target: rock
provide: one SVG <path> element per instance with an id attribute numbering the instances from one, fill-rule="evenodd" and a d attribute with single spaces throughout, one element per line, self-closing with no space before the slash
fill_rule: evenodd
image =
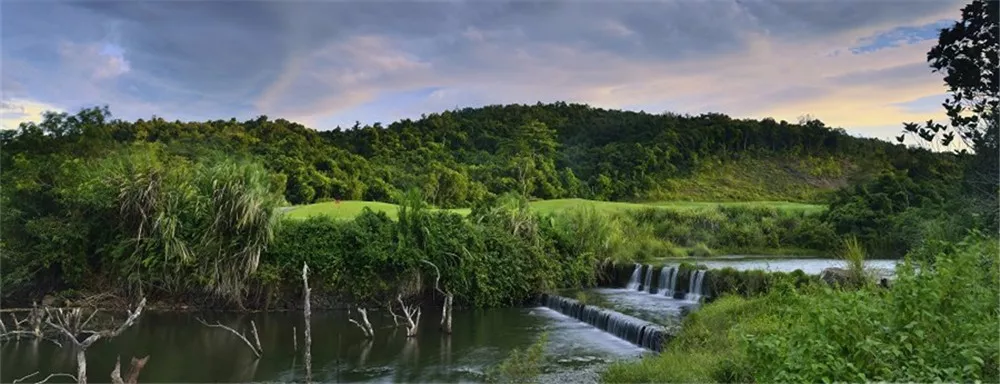
<path id="1" fill-rule="evenodd" d="M 850 274 L 848 270 L 843 268 L 835 267 L 829 267 L 831 268 L 826 268 L 821 272 L 820 277 L 822 280 L 831 285 L 838 285 L 842 286 L 847 284 L 850 280 Z"/>
<path id="2" fill-rule="evenodd" d="M 879 283 L 880 286 L 884 288 L 890 288 L 891 282 L 891 281 L 889 278 L 885 277 L 881 277 Z"/>

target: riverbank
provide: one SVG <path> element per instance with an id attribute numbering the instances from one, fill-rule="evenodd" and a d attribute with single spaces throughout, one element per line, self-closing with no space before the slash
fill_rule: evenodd
<path id="1" fill-rule="evenodd" d="M 301 266 L 308 263 L 313 272 L 312 284 L 317 308 L 339 308 L 347 305 L 381 308 L 401 294 L 406 300 L 441 302 L 440 290 L 453 292 L 456 307 L 492 307 L 523 303 L 551 289 L 595 286 L 598 279 L 596 266 L 603 261 L 641 261 L 678 254 L 711 255 L 718 249 L 746 249 L 782 245 L 790 249 L 819 248 L 836 237 L 813 216 L 769 207 L 725 206 L 686 210 L 647 208 L 610 213 L 587 207 L 540 215 L 524 199 L 511 195 L 479 206 L 465 215 L 429 209 L 420 196 L 412 196 L 395 217 L 365 209 L 350 221 L 318 216 L 303 221 L 264 216 L 259 220 L 277 220 L 270 234 L 272 241 L 265 247 L 247 248 L 260 254 L 257 259 L 247 258 L 242 265 L 214 260 L 208 252 L 219 245 L 199 237 L 174 239 L 185 246 L 186 253 L 176 251 L 177 246 L 156 241 L 148 251 L 171 252 L 175 258 L 99 252 L 88 259 L 67 257 L 44 266 L 27 259 L 4 276 L 3 307 L 28 307 L 48 295 L 75 302 L 87 298 L 79 292 L 110 292 L 120 296 L 136 297 L 140 293 L 166 308 L 183 310 L 194 308 L 263 310 L 297 308 L 301 295 Z M 119 245 L 94 242 L 85 247 L 105 248 Z"/>

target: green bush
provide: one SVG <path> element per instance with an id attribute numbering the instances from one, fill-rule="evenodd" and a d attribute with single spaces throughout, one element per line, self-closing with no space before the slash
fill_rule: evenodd
<path id="1" fill-rule="evenodd" d="M 521 303 L 548 289 L 583 286 L 596 284 L 597 259 L 602 243 L 569 242 L 580 229 L 555 226 L 552 221 L 542 220 L 528 211 L 520 200 L 506 198 L 478 208 L 468 218 L 444 211 L 429 211 L 420 206 L 420 197 L 412 197 L 400 212 L 398 221 L 391 220 L 387 215 L 366 210 L 352 221 L 343 221 L 321 216 L 302 221 L 288 221 L 263 261 L 275 270 L 282 271 L 282 281 L 266 283 L 281 286 L 298 286 L 301 263 L 308 262 L 316 274 L 314 286 L 321 291 L 342 294 L 362 303 L 371 302 L 379 304 L 395 296 L 398 286 L 409 273 L 420 273 L 428 290 L 438 272 L 424 260 L 437 266 L 441 274 L 440 286 L 454 293 L 456 304 L 486 307 Z"/>

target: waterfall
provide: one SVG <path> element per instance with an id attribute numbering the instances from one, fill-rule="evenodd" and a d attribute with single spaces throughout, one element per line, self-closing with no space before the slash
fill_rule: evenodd
<path id="1" fill-rule="evenodd" d="M 630 290 L 638 290 L 640 282 L 639 283 L 639 278 L 641 270 L 641 265 L 636 262 L 635 268 L 627 284 L 626 288 Z"/>
<path id="2" fill-rule="evenodd" d="M 547 307 L 557 311 L 567 316 L 575 318 L 627 341 L 648 349 L 658 352 L 662 350 L 662 345 L 666 335 L 663 327 L 634 317 L 611 310 L 584 304 L 576 300 L 547 294 L 542 296 L 542 303 Z"/>
<path id="3" fill-rule="evenodd" d="M 702 270 L 696 270 L 692 272 L 689 282 L 689 290 L 685 296 L 685 300 L 692 301 L 700 301 L 703 295 L 702 288 L 703 290 L 703 282 L 706 271 Z"/>
<path id="4" fill-rule="evenodd" d="M 643 289 L 651 293 L 653 292 L 652 282 L 653 272 L 653 266 L 646 264 L 646 272 Z"/>
<path id="5" fill-rule="evenodd" d="M 663 294 L 665 296 L 673 298 L 676 291 L 676 280 L 678 269 L 677 267 L 665 267 L 660 271 L 659 289 Z"/>

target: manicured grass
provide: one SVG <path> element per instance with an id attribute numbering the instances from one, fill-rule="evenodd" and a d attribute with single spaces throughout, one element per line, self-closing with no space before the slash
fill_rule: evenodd
<path id="1" fill-rule="evenodd" d="M 610 202 L 579 199 L 554 199 L 535 201 L 531 203 L 532 208 L 543 214 L 559 212 L 574 208 L 588 206 L 594 207 L 597 211 L 610 212 L 631 209 L 639 209 L 652 207 L 677 210 L 687 210 L 708 209 L 719 206 L 773 207 L 780 210 L 791 211 L 801 211 L 807 213 L 818 213 L 827 208 L 822 205 L 777 201 L 737 202 L 701 202 L 671 201 L 640 203 Z M 286 213 L 289 218 L 302 219 L 317 215 L 326 215 L 342 219 L 350 219 L 358 215 L 365 206 L 375 211 L 387 213 L 391 217 L 395 219 L 398 207 L 394 204 L 378 202 L 352 201 L 342 201 L 338 202 L 327 202 L 291 207 Z M 469 208 L 449 209 L 449 211 L 465 215 L 470 212 Z"/>
<path id="2" fill-rule="evenodd" d="M 341 201 L 339 202 L 326 202 L 292 207 L 286 213 L 287 217 L 295 219 L 305 219 L 312 216 L 316 216 L 325 215 L 340 219 L 352 219 L 361 213 L 365 206 L 376 212 L 385 212 L 389 217 L 393 218 L 397 217 L 398 206 L 390 203 L 358 201 Z M 454 209 L 453 211 L 464 215 L 469 213 L 470 209 Z"/>

